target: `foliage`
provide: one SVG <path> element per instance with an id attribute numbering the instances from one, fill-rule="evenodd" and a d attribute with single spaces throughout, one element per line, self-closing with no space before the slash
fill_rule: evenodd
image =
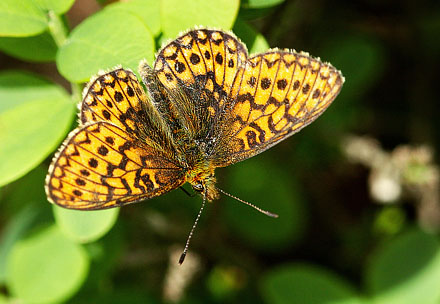
<path id="1" fill-rule="evenodd" d="M 367 193 L 367 169 L 349 163 L 339 147 L 346 133 L 365 133 L 375 136 L 389 149 L 403 143 L 425 141 L 433 145 L 435 136 L 429 129 L 438 123 L 429 110 L 437 92 L 426 88 L 426 83 L 436 75 L 406 61 L 415 59 L 402 49 L 413 46 L 410 39 L 395 40 L 383 31 L 395 28 L 388 23 L 380 34 L 369 22 L 368 9 L 360 10 L 349 5 L 329 8 L 322 0 L 311 6 L 300 1 L 264 0 L 196 0 L 134 0 L 121 2 L 99 1 L 102 9 L 89 15 L 71 30 L 69 23 L 75 0 L 1 0 L 0 8 L 0 61 L 12 61 L 0 74 L 0 303 L 157 303 L 174 298 L 165 291 L 170 287 L 181 303 L 234 302 L 295 303 L 373 303 L 377 304 L 404 303 L 439 304 L 440 247 L 437 229 L 427 229 L 416 215 L 418 208 L 400 197 L 392 207 L 375 204 Z M 194 26 L 206 26 L 232 30 L 247 46 L 252 55 L 272 47 L 304 49 L 329 61 L 344 73 L 346 82 L 340 95 L 326 114 L 304 131 L 261 155 L 218 172 L 220 187 L 263 208 L 281 214 L 279 219 L 268 218 L 226 196 L 208 207 L 194 236 L 187 262 L 179 268 L 172 252 L 181 250 L 200 205 L 200 199 L 177 190 L 149 202 L 118 209 L 88 212 L 72 211 L 49 205 L 44 192 L 44 180 L 52 155 L 75 124 L 76 104 L 80 101 L 83 84 L 100 71 L 120 65 L 136 72 L 139 61 L 145 58 L 151 64 L 161 43 Z M 430 9 L 418 7 L 418 16 L 428 16 L 415 21 L 422 45 L 428 46 L 421 60 L 427 67 L 437 60 L 439 19 Z M 172 281 L 173 276 L 186 277 L 187 289 Z M 399 73 L 407 75 L 411 85 L 405 92 Z M 412 133 L 399 126 L 402 121 L 411 123 Z M 401 68 L 403 63 L 422 79 L 414 79 L 409 71 Z M 377 7 L 387 13 L 385 4 L 364 4 Z M 397 32 L 407 38 L 408 32 Z"/>

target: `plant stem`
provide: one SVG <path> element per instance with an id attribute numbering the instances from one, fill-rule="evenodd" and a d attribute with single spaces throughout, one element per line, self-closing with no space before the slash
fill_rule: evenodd
<path id="1" fill-rule="evenodd" d="M 48 13 L 49 19 L 49 30 L 57 46 L 60 47 L 64 44 L 67 36 L 67 29 L 64 24 L 65 23 L 61 20 L 60 16 L 56 15 L 53 11 L 49 11 Z"/>
<path id="2" fill-rule="evenodd" d="M 55 14 L 52 10 L 48 12 L 49 21 L 48 28 L 49 26 L 49 31 L 55 42 L 58 48 L 58 49 L 65 43 L 67 39 L 68 30 L 65 25 L 65 24 L 59 15 Z M 76 83 L 71 83 L 72 98 L 76 103 L 81 97 L 81 86 Z"/>

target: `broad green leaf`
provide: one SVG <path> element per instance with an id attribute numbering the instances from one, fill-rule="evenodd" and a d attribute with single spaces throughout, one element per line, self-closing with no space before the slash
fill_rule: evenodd
<path id="1" fill-rule="evenodd" d="M 414 229 L 401 235 L 390 242 L 384 244 L 371 259 L 366 275 L 366 283 L 375 304 L 409 304 L 416 303 L 431 304 L 436 304 L 440 303 L 440 290 L 439 286 L 440 274 L 440 246 L 436 237 L 418 230 Z"/>
<path id="2" fill-rule="evenodd" d="M 45 12 L 37 2 L 30 0 L 23 0 L 19 1 L 15 0 L 0 0 L 0 36 L 20 37 L 36 35 L 42 32 L 47 28 L 48 20 Z"/>
<path id="3" fill-rule="evenodd" d="M 37 213 L 34 206 L 30 206 L 25 208 L 14 217 L 5 227 L 0 238 L 0 283 L 4 283 L 6 278 L 7 258 L 13 246 L 23 235 L 27 231 L 34 220 Z"/>
<path id="4" fill-rule="evenodd" d="M 234 195 L 271 212 L 279 214 L 279 218 L 271 218 L 233 199 L 224 197 L 227 220 L 235 234 L 251 244 L 265 250 L 276 251 L 300 238 L 304 230 L 306 214 L 299 188 L 292 177 L 271 161 L 266 154 L 242 162 L 229 169 L 227 190 Z"/>
<path id="5" fill-rule="evenodd" d="M 9 55 L 20 59 L 32 61 L 43 61 L 41 62 L 51 61 L 55 60 L 55 56 L 57 51 L 57 47 L 52 37 L 48 32 L 44 32 L 44 33 L 36 36 L 22 37 L 0 37 L 0 50 L 1 50 Z"/>
<path id="6" fill-rule="evenodd" d="M 39 5 L 47 10 L 51 10 L 55 12 L 56 14 L 60 15 L 66 13 L 71 7 L 75 1 L 76 0 L 33 0 L 38 3 L 39 3 Z"/>
<path id="7" fill-rule="evenodd" d="M 232 28 L 239 9 L 239 0 L 161 0 L 161 19 L 162 27 L 165 37 L 173 39 L 181 32 L 198 26 L 213 27 L 228 30 Z"/>
<path id="8" fill-rule="evenodd" d="M 61 302 L 72 296 L 79 288 L 87 275 L 89 266 L 89 258 L 85 251 L 81 246 L 67 237 L 59 230 L 57 226 L 52 226 L 20 242 L 15 245 L 9 257 L 8 264 L 8 282 L 7 286 L 12 294 L 26 303 L 48 303 Z"/>
<path id="9" fill-rule="evenodd" d="M 49 21 L 48 15 L 48 11 L 52 11 L 59 15 L 65 13 L 71 7 L 75 0 L 0 0 L 0 36 L 13 37 L 18 37 L 33 36 L 43 32 L 47 29 Z"/>
<path id="10" fill-rule="evenodd" d="M 117 2 L 110 5 L 105 8 L 107 10 L 113 9 L 115 10 L 128 12 L 137 15 L 147 26 L 151 32 L 154 36 L 158 36 L 161 30 L 160 17 L 160 1 L 154 0 L 129 0 L 131 1 Z"/>
<path id="11" fill-rule="evenodd" d="M 357 294 L 353 287 L 336 275 L 325 269 L 320 268 L 316 266 L 303 264 L 294 264 L 292 265 L 284 265 L 274 269 L 265 275 L 260 283 L 263 297 L 266 303 L 277 304 L 305 303 L 310 304 L 358 304 L 365 303 Z"/>
<path id="12" fill-rule="evenodd" d="M 8 300 L 8 298 L 5 298 L 7 297 L 1 294 L 0 295 L 0 304 L 5 304 L 10 303 Z"/>
<path id="13" fill-rule="evenodd" d="M 130 13 L 113 10 L 103 10 L 103 11 L 86 19 L 86 20 L 75 28 L 67 39 L 66 43 L 61 47 L 57 55 L 57 65 L 60 72 L 63 76 L 72 82 L 84 82 L 101 70 L 111 69 L 118 65 L 122 65 L 122 67 L 131 69 L 137 73 L 139 61 L 145 58 L 152 64 L 154 53 L 154 41 L 150 31 L 142 21 L 136 16 Z"/>
<path id="14" fill-rule="evenodd" d="M 248 8 L 256 9 L 265 8 L 278 5 L 285 1 L 283 0 L 242 0 L 241 5 L 242 7 L 247 9 Z"/>
<path id="15" fill-rule="evenodd" d="M 113 226 L 117 218 L 119 212 L 119 208 L 95 211 L 86 211 L 70 210 L 54 205 L 53 210 L 56 222 L 64 233 L 76 241 L 83 243 L 95 241 L 107 233 Z"/>
<path id="16" fill-rule="evenodd" d="M 0 199 L 1 216 L 7 220 L 0 232 L 0 284 L 4 284 L 6 278 L 7 258 L 14 245 L 24 237 L 30 233 L 28 232 L 36 226 L 45 224 L 49 221 L 53 221 L 50 205 L 47 201 L 46 195 L 44 189 L 44 182 L 47 171 L 47 166 L 39 166 L 23 177 L 3 188 L 7 193 L 4 197 Z"/>
<path id="17" fill-rule="evenodd" d="M 48 202 L 44 187 L 45 182 L 45 178 L 47 174 L 47 165 L 41 164 L 21 178 L 9 184 L 5 189 L 7 189 L 8 193 L 0 203 L 2 207 L 2 215 L 9 217 L 14 217 L 24 209 L 32 206 L 38 209 L 33 211 L 36 217 L 38 215 L 36 222 L 43 221 L 43 223 L 53 219 L 51 211 L 51 204 Z M 26 188 L 26 192 L 22 190 Z"/>
<path id="18" fill-rule="evenodd" d="M 254 54 L 263 52 L 268 50 L 269 46 L 264 36 L 257 32 L 254 28 L 249 25 L 244 21 L 240 19 L 237 19 L 234 25 L 233 31 L 242 41 L 247 46 L 249 54 Z"/>
<path id="19" fill-rule="evenodd" d="M 75 111 L 75 106 L 64 90 L 56 85 L 33 74 L 17 71 L 0 72 L 0 121 L 1 125 L 0 140 L 0 186 L 8 183 L 20 177 L 32 169 L 48 156 L 59 144 L 66 134 L 71 124 Z"/>

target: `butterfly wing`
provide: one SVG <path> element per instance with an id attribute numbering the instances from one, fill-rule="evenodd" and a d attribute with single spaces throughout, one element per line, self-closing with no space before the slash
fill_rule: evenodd
<path id="1" fill-rule="evenodd" d="M 46 190 L 49 200 L 66 208 L 79 209 L 104 209 L 155 197 L 180 186 L 184 181 L 184 168 L 176 159 L 176 151 L 167 127 L 162 122 L 158 113 L 141 87 L 135 75 L 130 70 L 118 69 L 97 77 L 88 87 L 81 106 L 80 126 L 71 133 L 53 160 L 46 179 Z"/>
<path id="2" fill-rule="evenodd" d="M 128 203 L 132 203 L 160 195 L 178 187 L 184 183 L 184 170 L 170 161 L 159 151 L 134 139 L 118 126 L 107 122 L 95 122 L 72 131 L 53 161 L 46 179 L 46 192 L 49 200 L 63 207 L 73 209 L 102 209 L 120 206 Z"/>
<path id="3" fill-rule="evenodd" d="M 173 120 L 180 120 L 182 126 L 188 130 L 192 138 L 204 139 L 208 142 L 212 138 L 219 134 L 224 111 L 229 106 L 230 100 L 226 97 L 230 95 L 237 72 L 247 59 L 247 49 L 233 34 L 215 30 L 201 29 L 188 32 L 168 44 L 159 51 L 154 67 L 158 80 L 166 89 L 169 93 L 171 98 L 162 98 L 161 102 L 173 104 L 164 108 L 169 109 L 174 109 L 175 113 L 164 115 L 173 117 Z"/>
<path id="4" fill-rule="evenodd" d="M 215 158 L 216 166 L 226 166 L 248 158 L 260 153 L 288 137 L 296 133 L 312 122 L 325 111 L 338 94 L 342 86 L 344 79 L 341 73 L 329 64 L 323 63 L 318 59 L 311 58 L 308 54 L 274 50 L 266 53 L 257 55 L 249 59 L 241 70 L 237 74 L 229 98 L 235 102 L 230 109 L 228 129 L 218 147 Z"/>
<path id="5" fill-rule="evenodd" d="M 219 94 L 223 91 L 227 93 L 231 90 L 237 69 L 247 60 L 247 51 L 245 47 L 233 34 L 215 30 L 201 29 L 191 31 L 181 36 L 164 47 L 159 51 L 155 64 L 154 69 L 157 73 L 159 80 L 169 89 L 175 88 L 182 84 L 186 86 L 196 83 L 202 83 L 207 91 L 216 92 Z"/>
<path id="6" fill-rule="evenodd" d="M 187 119 L 181 123 L 186 129 L 200 131 L 193 138 L 200 139 L 212 146 L 210 153 L 216 166 L 225 166 L 253 156 L 271 147 L 280 141 L 297 132 L 317 118 L 330 104 L 340 91 L 343 81 L 341 73 L 331 66 L 311 57 L 305 53 L 300 53 L 274 50 L 248 58 L 246 47 L 231 34 L 215 30 L 200 29 L 188 32 L 167 45 L 159 52 L 154 69 L 160 83 L 169 91 L 182 90 L 184 98 L 165 98 L 166 102 L 173 103 L 170 107 L 177 109 L 172 120 Z M 186 108 L 179 107 L 179 99 Z"/>
<path id="7" fill-rule="evenodd" d="M 133 138 L 144 142 L 159 149 L 171 159 L 175 158 L 176 151 L 175 146 L 168 127 L 162 120 L 160 115 L 144 91 L 133 72 L 121 68 L 101 75 L 91 82 L 86 91 L 86 93 L 81 104 L 80 121 L 82 125 L 93 122 L 104 121 L 111 123 L 123 130 Z"/>

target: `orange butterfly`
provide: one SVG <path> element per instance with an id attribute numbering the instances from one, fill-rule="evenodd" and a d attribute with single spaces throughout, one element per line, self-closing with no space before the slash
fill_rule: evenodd
<path id="1" fill-rule="evenodd" d="M 275 49 L 249 58 L 245 47 L 233 34 L 218 30 L 198 29 L 187 32 L 161 49 L 152 70 L 145 61 L 140 63 L 140 74 L 147 89 L 147 94 L 131 71 L 120 68 L 101 75 L 91 82 L 82 101 L 79 127 L 71 132 L 51 163 L 46 181 L 46 191 L 49 201 L 66 208 L 94 210 L 121 206 L 161 195 L 188 182 L 204 199 L 198 218 L 206 200 L 211 201 L 219 197 L 219 192 L 230 195 L 216 187 L 215 169 L 241 161 L 262 152 L 300 130 L 313 121 L 328 107 L 338 94 L 344 81 L 342 74 L 330 65 L 303 53 Z M 271 216 L 275 215 L 251 205 L 255 208 Z M 188 241 L 181 261 L 187 252 Z"/>

